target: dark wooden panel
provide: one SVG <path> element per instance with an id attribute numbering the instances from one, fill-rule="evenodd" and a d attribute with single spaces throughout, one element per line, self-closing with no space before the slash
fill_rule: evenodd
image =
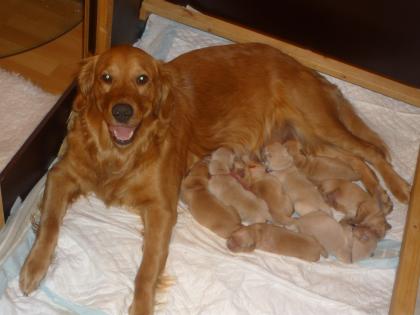
<path id="1" fill-rule="evenodd" d="M 259 1 L 249 0 L 173 0 L 173 2 L 184 5 L 188 4 L 204 13 L 237 23 L 277 37 L 297 45 L 395 80 L 419 88 L 420 86 L 420 57 L 420 0 L 403 0 L 399 1 L 381 0 L 344 0 L 340 1 L 332 0 L 263 0 Z"/>
<path id="2" fill-rule="evenodd" d="M 15 155 L 12 160 L 0 174 L 0 183 L 2 191 L 3 203 L 5 218 L 9 216 L 11 208 L 17 197 L 25 198 L 29 192 L 36 183 L 46 172 L 49 166 L 56 156 L 67 130 L 66 124 L 76 92 L 75 84 L 73 83 L 62 96 Z"/>
<path id="3" fill-rule="evenodd" d="M 111 46 L 123 44 L 131 44 L 135 42 L 141 35 L 144 29 L 145 23 L 139 20 L 138 15 L 142 0 L 114 0 L 114 4 L 112 24 L 112 29 Z"/>

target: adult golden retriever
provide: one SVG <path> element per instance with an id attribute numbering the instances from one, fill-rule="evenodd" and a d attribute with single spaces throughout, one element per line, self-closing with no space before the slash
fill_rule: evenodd
<path id="1" fill-rule="evenodd" d="M 129 314 L 153 314 L 156 286 L 166 261 L 171 232 L 176 220 L 176 211 L 181 182 L 189 166 L 191 155 L 200 158 L 222 146 L 241 152 L 258 150 L 274 134 L 292 130 L 306 151 L 318 153 L 332 146 L 356 156 L 372 164 L 379 172 L 390 189 L 399 200 L 408 202 L 410 186 L 391 168 L 387 149 L 380 137 L 363 123 L 337 89 L 312 71 L 275 49 L 261 44 L 238 44 L 201 49 L 185 54 L 166 64 L 157 61 L 141 50 L 127 46 L 115 47 L 101 55 L 86 60 L 79 74 L 79 92 L 75 102 L 67 139 L 68 147 L 62 158 L 49 172 L 42 204 L 42 212 L 39 233 L 20 273 L 20 288 L 26 295 L 37 288 L 50 265 L 62 220 L 68 206 L 78 196 L 93 192 L 107 204 L 127 207 L 141 216 L 145 225 L 143 257 L 135 282 L 134 297 Z"/>

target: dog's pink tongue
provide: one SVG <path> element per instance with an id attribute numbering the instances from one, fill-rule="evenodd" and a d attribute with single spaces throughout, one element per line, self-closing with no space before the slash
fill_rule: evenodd
<path id="1" fill-rule="evenodd" d="M 134 128 L 127 127 L 121 126 L 111 126 L 110 128 L 113 134 L 118 140 L 125 141 L 129 140 L 133 136 L 134 130 Z"/>

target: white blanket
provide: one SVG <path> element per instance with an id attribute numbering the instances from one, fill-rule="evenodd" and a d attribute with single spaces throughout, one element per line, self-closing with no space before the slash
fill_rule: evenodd
<path id="1" fill-rule="evenodd" d="M 19 149 L 49 111 L 55 103 L 58 97 L 42 90 L 17 74 L 6 71 L 0 68 L 0 124 L 1 128 L 0 137 L 0 172 L 4 169 L 14 155 Z"/>
<path id="2" fill-rule="evenodd" d="M 259 251 L 249 254 L 234 254 L 228 251 L 223 240 L 194 221 L 186 208 L 180 203 L 178 220 L 173 233 L 167 267 L 165 272 L 175 283 L 159 298 L 158 314 L 306 314 L 387 314 L 395 275 L 395 269 L 405 216 L 406 207 L 394 201 L 396 208 L 389 218 L 393 227 L 376 251 L 375 257 L 353 265 L 342 264 L 331 257 L 315 263 L 306 262 L 295 258 L 279 256 Z M 33 233 L 28 231 L 23 241 L 15 241 L 19 245 L 0 260 L 0 314 L 17 315 L 25 314 L 42 315 L 71 314 L 104 315 L 125 314 L 132 297 L 133 282 L 141 257 L 141 223 L 138 217 L 121 209 L 107 208 L 93 196 L 76 201 L 65 216 L 54 260 L 41 287 L 29 297 L 23 297 L 18 288 L 17 274 L 22 260 L 33 239 Z M 407 180 L 412 181 L 420 138 L 420 108 L 415 108 L 344 82 L 329 78 L 339 85 L 369 125 L 383 136 L 390 147 L 396 169 Z M 159 58 L 167 60 L 185 51 L 199 47 L 228 42 L 219 38 L 152 15 L 149 20 L 143 39 L 136 44 Z M 2 279 L 8 279 L 5 290 L 1 289 Z M 6 236 L 0 235 L 0 240 Z"/>

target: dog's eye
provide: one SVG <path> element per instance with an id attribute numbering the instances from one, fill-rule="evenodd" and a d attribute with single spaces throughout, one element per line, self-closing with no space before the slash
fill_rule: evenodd
<path id="1" fill-rule="evenodd" d="M 112 83 L 112 78 L 110 74 L 106 73 L 104 73 L 103 75 L 102 73 L 101 79 L 106 83 Z"/>
<path id="2" fill-rule="evenodd" d="M 149 80 L 148 76 L 143 74 L 143 75 L 138 76 L 137 79 L 137 84 L 141 85 L 145 85 Z"/>

